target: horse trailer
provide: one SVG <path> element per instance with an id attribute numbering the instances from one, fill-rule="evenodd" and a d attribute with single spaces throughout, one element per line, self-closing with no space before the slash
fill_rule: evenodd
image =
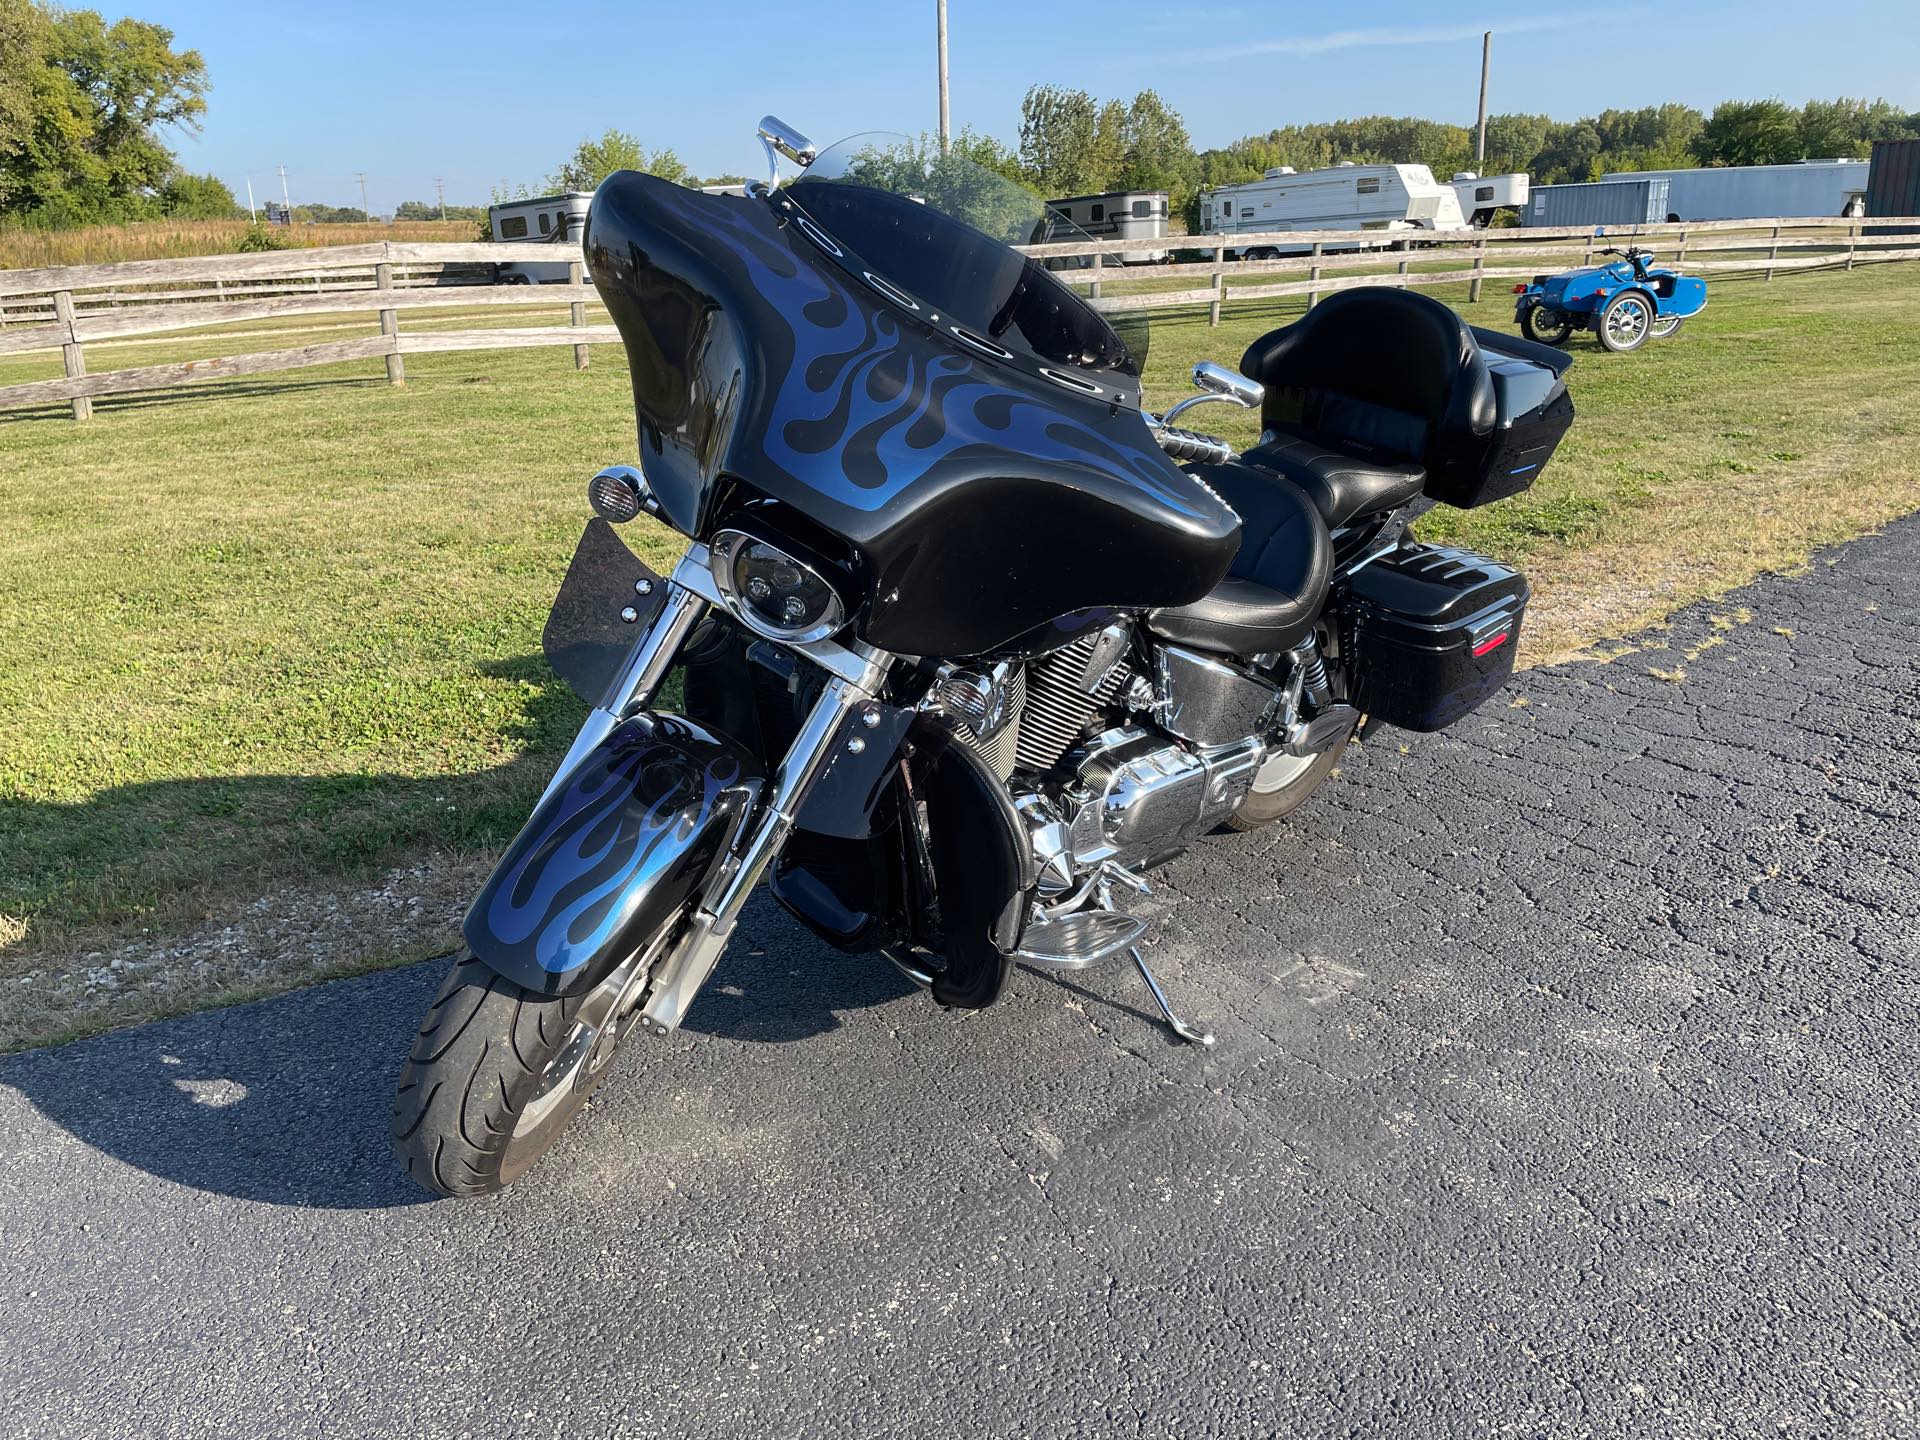
<path id="1" fill-rule="evenodd" d="M 490 234 L 497 243 L 545 244 L 563 247 L 564 259 L 554 261 L 506 262 L 497 266 L 500 283 L 565 283 L 569 277 L 569 263 L 581 259 L 581 242 L 594 192 L 571 191 L 559 194 L 500 203 L 489 207 Z"/>
<path id="2" fill-rule="evenodd" d="M 1530 178 L 1525 172 L 1483 176 L 1468 170 L 1454 174 L 1451 184 L 1466 222 L 1481 229 L 1490 224 L 1495 214 L 1501 210 L 1524 211 L 1529 196 Z"/>

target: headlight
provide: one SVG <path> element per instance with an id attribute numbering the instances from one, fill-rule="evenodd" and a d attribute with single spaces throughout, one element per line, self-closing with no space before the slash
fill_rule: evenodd
<path id="1" fill-rule="evenodd" d="M 804 643 L 826 638 L 845 624 L 845 608 L 831 584 L 808 565 L 767 542 L 737 531 L 727 529 L 716 536 L 710 548 L 711 573 L 731 612 L 750 629 L 769 638 Z"/>

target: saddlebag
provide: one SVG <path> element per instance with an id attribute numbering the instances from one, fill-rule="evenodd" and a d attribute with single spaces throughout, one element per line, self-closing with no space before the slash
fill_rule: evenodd
<path id="1" fill-rule="evenodd" d="M 1521 573 L 1471 551 L 1414 543 L 1358 571 L 1337 605 L 1350 703 L 1373 718 L 1411 731 L 1438 731 L 1471 711 L 1502 686 L 1512 671 L 1529 588 Z"/>

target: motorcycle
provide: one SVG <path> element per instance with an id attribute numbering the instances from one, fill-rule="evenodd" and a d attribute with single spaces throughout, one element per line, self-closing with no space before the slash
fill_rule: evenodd
<path id="1" fill-rule="evenodd" d="M 1610 245 L 1597 253 L 1620 257 L 1615 263 L 1534 277 L 1530 284 L 1516 284 L 1516 322 L 1527 339 L 1554 347 L 1565 345 L 1575 328 L 1591 329 L 1605 349 L 1621 354 L 1639 349 L 1649 340 L 1677 336 L 1686 320 L 1702 312 L 1707 304 L 1706 281 L 1653 265 L 1654 252 L 1632 245 L 1623 251 Z"/>
<path id="2" fill-rule="evenodd" d="M 770 173 L 744 196 L 708 196 L 644 174 L 620 173 L 598 188 L 583 241 L 588 267 L 628 350 L 642 457 L 592 477 L 589 519 L 542 637 L 552 668 L 593 706 L 541 799 L 465 917 L 466 946 L 422 1022 L 394 1098 L 393 1145 L 417 1181 L 441 1195 L 484 1194 L 525 1174 L 587 1100 L 626 1038 L 680 1027 L 758 884 L 830 946 L 889 959 L 946 1008 L 992 1006 L 1016 964 L 1065 972 L 1129 956 L 1174 1034 L 1207 1047 L 1214 1036 L 1180 1014 L 1140 952 L 1145 923 L 1126 907 L 1152 868 L 1219 826 L 1247 830 L 1279 820 L 1329 777 L 1352 736 L 1374 723 L 1437 731 L 1483 703 L 1509 676 L 1529 593 L 1524 576 L 1492 558 L 1412 539 L 1408 522 L 1433 502 L 1474 507 L 1526 489 L 1573 419 L 1560 352 L 1468 327 L 1436 300 L 1378 288 L 1340 293 L 1253 344 L 1237 372 L 1202 361 L 1193 394 L 1158 416 L 1141 408 L 1142 338 L 1129 341 L 1046 267 L 1009 247 L 1061 229 L 1039 198 L 973 164 L 896 137 L 860 136 L 824 152 L 771 116 L 759 127 Z M 1206 402 L 1260 409 L 1266 433 L 1246 454 L 1178 421 Z M 688 539 L 667 576 L 652 573 L 612 528 L 643 515 Z"/>

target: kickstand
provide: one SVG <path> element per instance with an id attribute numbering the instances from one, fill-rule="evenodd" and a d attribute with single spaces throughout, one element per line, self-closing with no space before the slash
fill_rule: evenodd
<path id="1" fill-rule="evenodd" d="M 1149 967 L 1139 947 L 1130 947 L 1129 953 L 1150 990 L 1168 1025 L 1181 1040 L 1198 1044 L 1210 1050 L 1217 1044 L 1214 1033 L 1196 1028 L 1180 1018 L 1171 1007 L 1161 986 Z"/>

